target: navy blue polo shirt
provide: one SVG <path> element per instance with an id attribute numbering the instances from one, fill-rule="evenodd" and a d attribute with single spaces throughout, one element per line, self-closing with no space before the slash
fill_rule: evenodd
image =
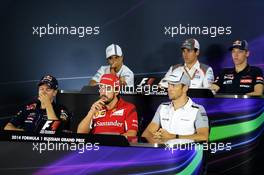
<path id="1" fill-rule="evenodd" d="M 243 70 L 237 73 L 235 69 L 236 68 L 227 68 L 223 70 L 221 74 L 217 77 L 214 83 L 215 84 L 220 87 L 220 90 L 217 92 L 220 93 L 241 94 L 244 94 L 249 93 L 254 91 L 254 86 L 257 84 L 263 84 L 263 74 L 261 69 L 257 67 L 247 65 Z"/>
<path id="2" fill-rule="evenodd" d="M 41 120 L 46 120 L 48 119 L 47 114 L 45 109 L 41 109 L 40 107 L 40 103 L 33 102 L 35 103 L 31 103 L 25 106 L 19 111 L 15 117 L 10 120 L 10 124 L 11 123 L 16 127 L 24 129 L 27 132 L 37 132 L 37 129 L 41 123 Z M 68 130 L 70 126 L 69 125 L 70 118 L 69 115 L 68 111 L 63 107 L 54 103 L 52 103 L 53 108 L 57 118 L 63 122 L 63 129 Z"/>

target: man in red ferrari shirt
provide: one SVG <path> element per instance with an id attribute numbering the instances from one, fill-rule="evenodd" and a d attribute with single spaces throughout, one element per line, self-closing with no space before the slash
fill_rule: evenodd
<path id="1" fill-rule="evenodd" d="M 136 136 L 138 129 L 138 121 L 136 109 L 134 105 L 122 99 L 119 95 L 120 87 L 120 83 L 118 77 L 112 74 L 104 74 L 101 79 L 99 84 L 100 94 L 100 99 L 93 104 L 90 109 L 88 113 L 85 117 L 80 123 L 77 130 L 78 133 L 83 133 L 104 134 L 120 134 L 126 136 Z"/>

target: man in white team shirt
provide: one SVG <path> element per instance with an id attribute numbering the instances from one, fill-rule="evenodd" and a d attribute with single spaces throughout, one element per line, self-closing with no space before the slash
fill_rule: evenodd
<path id="1" fill-rule="evenodd" d="M 182 51 L 182 56 L 184 60 L 184 64 L 179 64 L 171 66 L 170 68 L 163 79 L 161 80 L 160 85 L 160 86 L 164 86 L 163 82 L 165 77 L 169 75 L 173 72 L 173 70 L 179 67 L 184 71 L 185 71 L 191 80 L 190 88 L 207 88 L 209 89 L 214 81 L 214 77 L 213 70 L 210 66 L 203 64 L 198 61 L 199 52 L 200 48 L 199 42 L 195 39 L 190 38 L 184 41 L 181 47 Z"/>
<path id="2" fill-rule="evenodd" d="M 92 78 L 89 83 L 90 86 L 96 86 L 98 82 L 100 82 L 101 77 L 105 74 L 113 74 L 119 77 L 121 85 L 133 86 L 134 84 L 134 75 L 132 71 L 125 65 L 123 63 L 123 54 L 121 49 L 120 46 L 119 46 L 115 44 L 110 44 L 106 49 L 106 57 L 108 65 L 106 66 L 101 66 L 94 76 Z"/>
<path id="3" fill-rule="evenodd" d="M 163 103 L 159 106 L 151 122 L 145 130 L 142 135 L 142 137 L 161 139 L 169 139 L 178 138 L 183 139 L 204 140 L 208 140 L 209 130 L 208 122 L 208 118 L 205 110 L 203 106 L 194 103 L 187 95 L 188 88 L 190 84 L 190 80 L 188 76 L 183 72 L 181 68 L 176 68 L 173 73 L 164 78 L 167 84 L 168 90 L 168 95 L 171 101 L 172 102 Z"/>

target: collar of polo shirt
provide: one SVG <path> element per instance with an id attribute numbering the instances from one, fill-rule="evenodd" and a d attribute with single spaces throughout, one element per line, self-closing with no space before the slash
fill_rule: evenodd
<path id="1" fill-rule="evenodd" d="M 188 68 L 186 64 L 187 63 L 184 63 L 184 67 L 188 69 L 189 70 L 195 69 L 195 70 L 200 68 L 200 64 L 198 60 L 197 60 L 195 64 L 193 65 L 191 69 Z"/>
<path id="2" fill-rule="evenodd" d="M 191 107 L 193 103 L 192 99 L 188 97 L 188 100 L 186 104 L 180 108 L 178 109 L 181 109 L 185 110 Z M 170 107 L 174 109 L 173 104 L 171 101 L 170 106 Z"/>

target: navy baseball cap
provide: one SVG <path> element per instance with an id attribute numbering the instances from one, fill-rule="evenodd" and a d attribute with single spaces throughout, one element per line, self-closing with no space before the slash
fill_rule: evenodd
<path id="1" fill-rule="evenodd" d="M 48 85 L 51 89 L 56 89 L 54 90 L 58 89 L 58 82 L 56 78 L 50 75 L 46 75 L 42 77 L 38 84 L 38 86 L 40 86 L 44 84 Z"/>
<path id="2" fill-rule="evenodd" d="M 248 50 L 248 44 L 246 40 L 241 40 L 243 41 L 237 40 L 236 41 L 235 40 L 230 48 L 229 46 L 229 51 L 233 50 L 233 48 L 237 48 L 241 50 Z"/>

